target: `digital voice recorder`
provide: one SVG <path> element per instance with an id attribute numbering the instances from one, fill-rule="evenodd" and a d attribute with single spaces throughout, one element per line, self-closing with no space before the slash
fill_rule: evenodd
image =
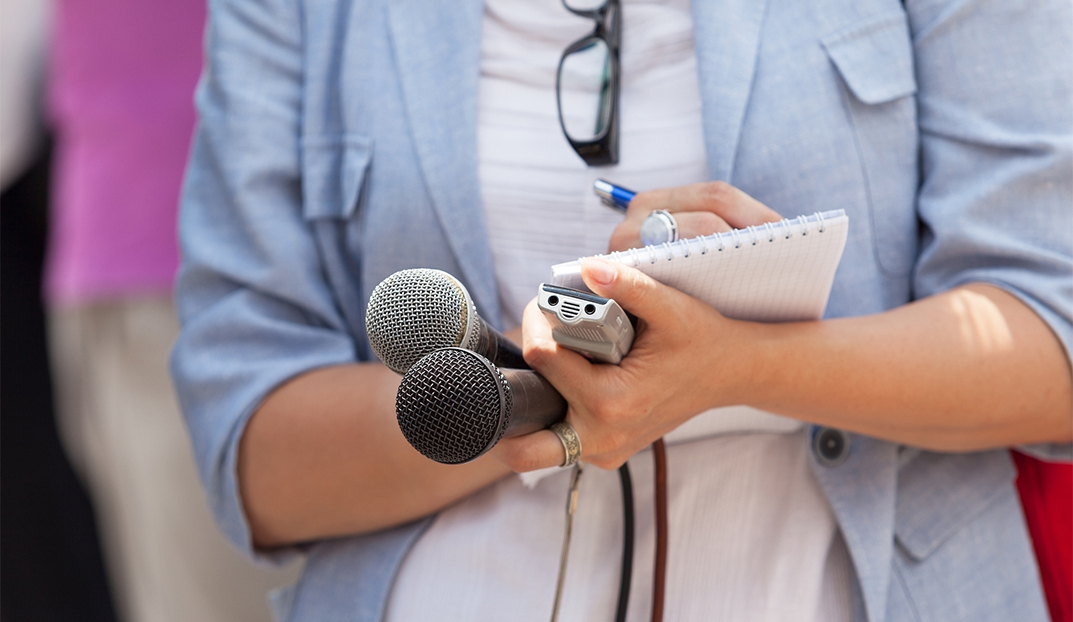
<path id="1" fill-rule="evenodd" d="M 552 328 L 553 339 L 563 346 L 603 362 L 618 364 L 631 348 L 635 334 L 633 323 L 627 313 L 613 300 L 580 290 L 541 283 L 538 294 L 538 306 L 547 318 Z"/>

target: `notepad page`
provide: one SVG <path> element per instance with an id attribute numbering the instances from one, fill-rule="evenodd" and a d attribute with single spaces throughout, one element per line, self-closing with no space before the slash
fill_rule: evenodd
<path id="1" fill-rule="evenodd" d="M 745 229 L 599 256 L 604 259 L 635 267 L 658 281 L 687 293 L 711 305 L 721 313 L 731 318 L 767 322 L 778 322 L 820 319 L 824 313 L 836 270 L 844 249 L 848 231 L 848 217 L 842 209 Z M 552 283 L 586 290 L 580 276 L 580 260 L 552 266 Z"/>

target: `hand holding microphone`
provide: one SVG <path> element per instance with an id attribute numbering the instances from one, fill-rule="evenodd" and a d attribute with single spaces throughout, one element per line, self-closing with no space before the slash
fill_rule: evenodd
<path id="1" fill-rule="evenodd" d="M 459 464 L 477 459 L 506 437 L 520 436 L 551 427 L 566 454 L 562 466 L 574 465 L 581 456 L 581 442 L 574 427 L 564 421 L 568 405 L 560 393 L 538 373 L 527 369 L 499 369 L 485 354 L 508 366 L 513 356 L 521 361 L 521 353 L 500 346 L 509 343 L 477 317 L 471 300 L 462 284 L 448 274 L 432 270 L 408 270 L 394 274 L 377 287 L 368 306 L 368 332 L 374 351 L 393 370 L 405 372 L 396 396 L 397 421 L 405 439 L 423 455 L 442 464 Z M 615 302 L 571 289 L 540 287 L 540 296 L 550 317 L 556 318 L 561 329 L 558 339 L 567 339 L 567 345 L 600 359 L 617 362 L 629 348 L 634 336 L 632 324 Z M 632 484 L 627 464 L 619 468 L 624 503 L 623 558 L 616 620 L 624 620 L 631 584 L 634 534 Z M 555 605 L 557 611 L 569 540 L 566 535 Z M 577 465 L 573 481 L 576 487 L 581 466 Z M 659 562 L 656 575 L 662 577 Z M 434 350 L 422 356 L 424 349 Z"/>

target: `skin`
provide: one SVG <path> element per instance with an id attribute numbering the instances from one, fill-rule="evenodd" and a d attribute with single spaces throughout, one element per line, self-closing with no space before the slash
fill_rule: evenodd
<path id="1" fill-rule="evenodd" d="M 241 494 L 255 545 L 262 548 L 334 536 L 367 532 L 407 522 L 446 507 L 510 473 L 505 464 L 488 454 L 470 463 L 456 466 L 442 465 L 423 457 L 406 442 L 395 419 L 394 399 L 401 377 L 379 363 L 363 363 L 318 369 L 297 377 L 276 389 L 253 415 L 240 443 L 238 469 Z"/>
<path id="2" fill-rule="evenodd" d="M 1040 442 L 1073 441 L 1073 374 L 1059 340 L 1037 314 L 1010 293 L 990 285 L 971 284 L 873 316 L 771 325 L 727 319 L 702 302 L 658 283 L 632 268 L 587 259 L 581 272 L 586 283 L 597 294 L 614 299 L 642 320 L 632 351 L 619 366 L 599 365 L 557 345 L 534 302 L 526 310 L 522 329 L 526 360 L 560 390 L 570 404 L 567 418 L 583 440 L 582 460 L 605 469 L 616 468 L 641 449 L 705 409 L 742 403 L 811 422 L 936 451 L 961 452 Z M 561 442 L 549 430 L 502 441 L 492 452 L 465 466 L 444 466 L 427 461 L 406 444 L 394 420 L 394 395 L 399 378 L 376 363 L 313 370 L 272 392 L 251 420 L 240 445 L 239 480 L 255 543 L 263 547 L 330 536 L 359 533 L 398 524 L 440 510 L 508 474 L 558 465 L 564 460 Z M 651 210 L 666 209 L 677 217 L 682 238 L 780 220 L 779 215 L 731 185 L 714 182 L 637 194 L 622 224 L 611 234 L 610 251 L 639 246 L 639 225 Z"/>

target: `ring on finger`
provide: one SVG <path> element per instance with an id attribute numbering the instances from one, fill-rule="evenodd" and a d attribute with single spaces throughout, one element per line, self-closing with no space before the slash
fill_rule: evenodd
<path id="1" fill-rule="evenodd" d="M 563 446 L 565 453 L 565 457 L 564 462 L 559 466 L 566 467 L 574 465 L 580 457 L 582 449 L 580 439 L 576 431 L 572 425 L 564 421 L 560 421 L 550 426 L 550 430 L 554 432 L 558 437 Z"/>
<path id="2" fill-rule="evenodd" d="M 640 231 L 642 245 L 649 246 L 678 241 L 679 230 L 677 221 L 671 213 L 665 210 L 655 210 L 649 214 L 643 222 Z"/>

